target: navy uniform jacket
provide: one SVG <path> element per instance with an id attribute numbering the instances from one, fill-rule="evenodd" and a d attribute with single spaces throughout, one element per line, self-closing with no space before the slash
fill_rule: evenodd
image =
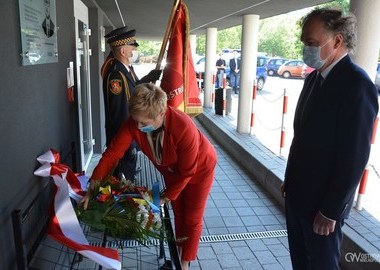
<path id="1" fill-rule="evenodd" d="M 316 70 L 306 78 L 298 103 L 294 123 L 294 136 L 290 150 L 285 176 L 285 189 L 287 200 L 298 213 L 314 217 L 319 209 L 326 217 L 336 220 L 347 218 L 354 199 L 355 191 L 364 170 L 369 157 L 373 126 L 378 110 L 378 100 L 376 88 L 366 73 L 359 67 L 352 62 L 349 56 L 345 56 L 330 72 L 322 85 L 321 89 L 316 94 L 311 96 L 307 107 L 301 118 L 299 108 L 305 100 L 308 90 L 312 87 L 317 75 Z"/>
<path id="2" fill-rule="evenodd" d="M 128 101 L 133 92 L 136 85 L 136 82 L 132 76 L 121 62 L 114 58 L 113 59 L 108 68 L 104 71 L 103 84 L 103 91 L 105 106 L 105 117 L 106 139 L 106 144 L 108 145 L 119 129 L 124 121 L 126 121 L 129 115 Z"/>

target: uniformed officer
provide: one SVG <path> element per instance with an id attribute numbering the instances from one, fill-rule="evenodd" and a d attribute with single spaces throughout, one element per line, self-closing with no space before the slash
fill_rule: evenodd
<path id="1" fill-rule="evenodd" d="M 107 42 L 110 46 L 111 50 L 110 54 L 102 66 L 101 73 L 103 80 L 103 88 L 105 111 L 106 146 L 109 145 L 124 121 L 129 117 L 128 106 L 129 99 L 133 92 L 136 85 L 143 82 L 149 82 L 158 80 L 161 74 L 161 70 L 153 70 L 146 76 L 139 80 L 133 69 L 132 64 L 136 58 L 137 54 L 136 48 L 139 46 L 135 38 L 136 30 L 130 30 L 125 26 L 112 31 L 105 36 Z M 130 147 L 115 169 L 113 175 L 118 177 L 121 172 L 126 178 L 131 180 L 135 179 L 136 170 L 137 154 L 136 144 L 132 143 Z"/>

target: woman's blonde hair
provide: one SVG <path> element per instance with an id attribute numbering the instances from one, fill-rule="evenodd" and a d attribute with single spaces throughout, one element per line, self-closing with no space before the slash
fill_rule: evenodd
<path id="1" fill-rule="evenodd" d="M 145 116 L 150 119 L 155 119 L 161 112 L 165 112 L 167 108 L 167 94 L 158 86 L 154 84 L 150 83 L 143 83 L 135 86 L 134 92 L 129 101 L 129 111 L 130 115 L 141 115 Z"/>

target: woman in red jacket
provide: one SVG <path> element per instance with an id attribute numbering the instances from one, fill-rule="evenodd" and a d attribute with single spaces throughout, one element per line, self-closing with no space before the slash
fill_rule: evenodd
<path id="1" fill-rule="evenodd" d="M 215 150 L 207 138 L 199 131 L 190 117 L 177 109 L 167 105 L 167 96 L 165 92 L 153 84 L 139 84 L 129 102 L 130 117 L 125 123 L 102 156 L 91 177 L 90 190 L 94 188 L 96 181 L 102 181 L 112 170 L 128 148 L 132 141 L 136 141 L 142 151 L 153 163 L 163 176 L 166 188 L 161 200 L 161 204 L 171 201 L 174 213 L 176 237 L 183 269 L 188 269 L 189 262 L 196 259 L 199 242 L 202 231 L 202 220 L 208 196 L 212 185 L 217 158 Z M 90 193 L 84 198 L 85 207 L 86 209 Z"/>

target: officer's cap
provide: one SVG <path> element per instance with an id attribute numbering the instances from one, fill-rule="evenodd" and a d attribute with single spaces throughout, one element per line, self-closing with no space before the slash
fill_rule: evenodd
<path id="1" fill-rule="evenodd" d="M 113 47 L 117 47 L 125 45 L 130 45 L 136 47 L 140 45 L 136 42 L 135 33 L 136 35 L 136 30 L 134 29 L 127 31 L 128 27 L 124 26 L 125 27 L 118 28 L 113 30 L 104 36 L 107 40 L 107 44 L 108 43 Z"/>

